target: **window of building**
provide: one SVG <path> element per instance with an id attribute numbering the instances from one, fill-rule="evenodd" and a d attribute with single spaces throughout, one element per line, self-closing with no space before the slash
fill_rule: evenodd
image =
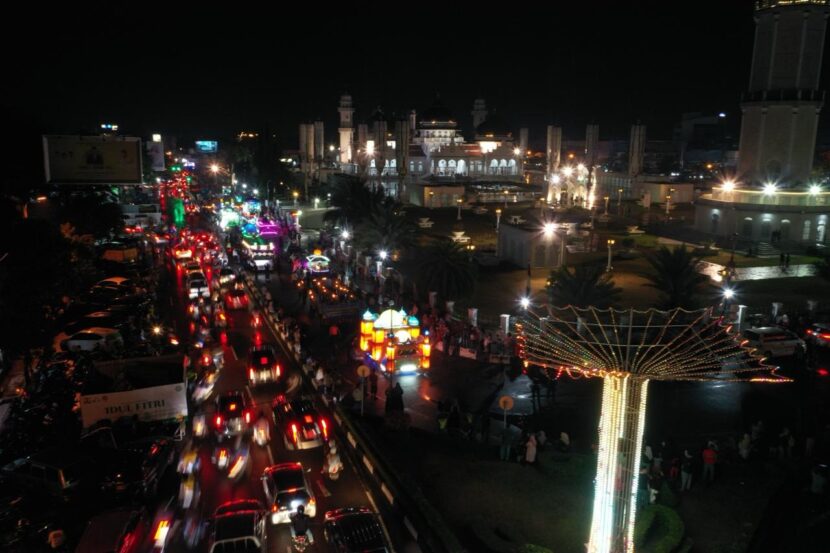
<path id="1" fill-rule="evenodd" d="M 803 223 L 802 238 L 803 242 L 810 239 L 811 231 L 811 220 L 807 219 L 805 219 Z"/>
<path id="2" fill-rule="evenodd" d="M 743 221 L 741 232 L 741 235 L 745 237 L 752 237 L 753 231 L 753 219 L 750 217 L 746 217 Z"/>

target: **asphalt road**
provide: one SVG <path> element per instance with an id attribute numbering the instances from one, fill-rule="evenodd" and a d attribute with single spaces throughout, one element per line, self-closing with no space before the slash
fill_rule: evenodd
<path id="1" fill-rule="evenodd" d="M 329 510 L 345 507 L 373 506 L 358 475 L 345 454 L 340 454 L 346 468 L 336 482 L 321 474 L 324 455 L 324 447 L 299 451 L 290 451 L 285 447 L 280 430 L 274 428 L 271 421 L 271 442 L 262 448 L 251 441 L 250 448 L 251 453 L 247 472 L 236 481 L 231 481 L 215 467 L 211 459 L 217 441 L 210 435 L 198 443 L 201 466 L 199 481 L 201 494 L 200 505 L 203 520 L 207 520 L 217 507 L 229 500 L 254 498 L 266 503 L 260 477 L 269 465 L 285 462 L 301 462 L 317 500 L 317 511 L 312 527 L 316 544 L 307 551 L 327 551 L 323 545 L 323 516 Z M 245 372 L 247 352 L 254 340 L 255 331 L 251 329 L 249 310 L 228 311 L 229 326 L 224 351 L 224 366 L 220 372 L 212 395 L 201 405 L 205 413 L 212 413 L 215 395 L 233 391 L 244 391 L 248 400 L 260 411 L 270 408 L 274 396 L 285 388 L 287 383 L 301 382 L 299 370 L 280 348 L 275 336 L 265 327 L 259 332 L 262 342 L 274 344 L 284 368 L 283 383 L 269 384 L 251 388 L 248 384 Z M 268 523 L 266 552 L 290 552 L 290 529 L 288 525 L 272 525 Z M 184 322 L 186 299 L 180 276 L 178 286 L 180 295 L 177 299 Z M 188 551 L 177 532 L 168 551 Z M 206 538 L 197 551 L 207 551 L 208 543 Z"/>

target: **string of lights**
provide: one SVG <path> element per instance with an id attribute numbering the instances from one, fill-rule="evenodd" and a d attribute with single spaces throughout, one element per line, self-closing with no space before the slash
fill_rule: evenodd
<path id="1" fill-rule="evenodd" d="M 637 497 L 649 380 L 656 380 L 781 383 L 790 381 L 776 374 L 776 367 L 766 364 L 763 357 L 738 338 L 732 327 L 713 315 L 712 310 L 624 310 L 566 307 L 550 307 L 541 316 L 529 309 L 516 325 L 519 352 L 526 366 L 533 365 L 543 370 L 553 379 L 565 374 L 572 377 L 604 378 L 599 432 L 593 513 L 588 548 L 589 553 L 633 553 Z"/>

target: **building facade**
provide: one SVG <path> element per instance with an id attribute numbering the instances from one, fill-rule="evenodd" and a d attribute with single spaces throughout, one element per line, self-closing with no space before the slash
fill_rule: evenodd
<path id="1" fill-rule="evenodd" d="M 826 225 L 830 211 L 830 194 L 811 180 L 819 113 L 823 105 L 824 92 L 818 90 L 827 19 L 829 0 L 758 0 L 755 13 L 756 30 L 749 86 L 741 105 L 742 119 L 736 180 L 730 180 L 696 200 L 695 229 L 717 237 L 737 237 L 758 242 L 781 241 L 824 245 L 827 241 Z"/>

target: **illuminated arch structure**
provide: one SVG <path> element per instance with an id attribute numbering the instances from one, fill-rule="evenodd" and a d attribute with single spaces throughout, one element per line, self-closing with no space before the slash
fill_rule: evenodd
<path id="1" fill-rule="evenodd" d="M 710 309 L 691 311 L 677 309 L 670 311 L 607 310 L 551 307 L 542 315 L 529 311 L 517 324 L 520 353 L 527 364 L 537 365 L 547 372 L 565 372 L 569 374 L 603 378 L 603 387 L 595 494 L 588 553 L 629 553 L 634 551 L 633 537 L 641 450 L 644 428 L 648 384 L 650 380 L 664 380 L 785 382 L 789 379 L 776 376 L 774 367 L 764 364 L 764 359 L 736 339 L 729 326 L 723 326 Z"/>

